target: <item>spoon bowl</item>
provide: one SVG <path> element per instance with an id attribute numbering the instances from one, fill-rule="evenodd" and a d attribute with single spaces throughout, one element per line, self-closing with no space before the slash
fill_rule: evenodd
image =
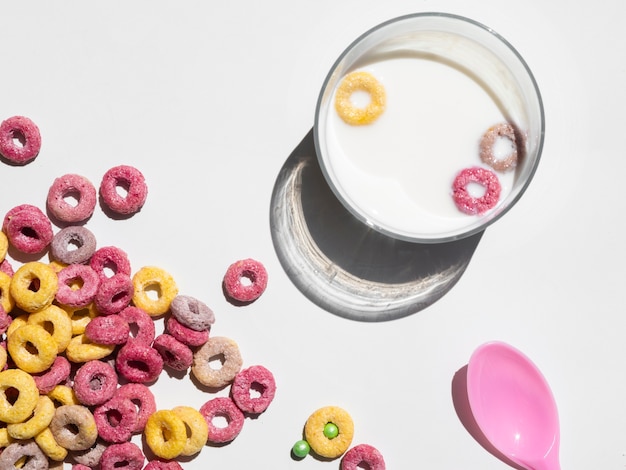
<path id="1" fill-rule="evenodd" d="M 557 407 L 549 385 L 540 371 L 528 357 L 508 344 L 500 342 L 489 342 L 477 348 L 470 358 L 467 371 L 467 391 L 470 408 L 477 424 L 485 436 L 496 449 L 513 462 L 529 470 L 560 470 L 559 457 L 560 431 Z"/>

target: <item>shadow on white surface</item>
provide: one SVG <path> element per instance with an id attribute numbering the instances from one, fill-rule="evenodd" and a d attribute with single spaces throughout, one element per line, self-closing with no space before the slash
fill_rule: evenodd
<path id="1" fill-rule="evenodd" d="M 291 281 L 308 298 L 326 311 L 348 319 L 373 322 L 393 320 L 418 312 L 431 305 L 449 291 L 465 271 L 484 232 L 460 240 L 439 244 L 420 244 L 395 239 L 375 231 L 352 216 L 334 195 L 324 178 L 317 160 L 312 129 L 288 157 L 277 178 L 271 200 L 270 223 L 274 246 L 281 263 Z"/>

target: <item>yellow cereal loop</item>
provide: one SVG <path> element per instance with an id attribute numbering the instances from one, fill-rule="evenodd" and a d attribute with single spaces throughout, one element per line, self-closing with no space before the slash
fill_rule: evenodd
<path id="1" fill-rule="evenodd" d="M 47 370 L 53 363 L 57 356 L 57 345 L 52 336 L 41 326 L 29 323 L 14 330 L 7 340 L 7 350 L 16 366 L 28 373 L 38 373 Z"/>
<path id="2" fill-rule="evenodd" d="M 7 353 L 5 348 L 0 346 L 0 370 L 3 370 L 5 366 L 7 363 Z"/>
<path id="3" fill-rule="evenodd" d="M 185 447 L 187 440 L 187 433 L 184 421 L 171 410 L 158 410 L 148 418 L 144 431 L 145 439 L 147 444 L 155 455 L 164 459 L 173 459 L 180 455 Z"/>
<path id="4" fill-rule="evenodd" d="M 54 272 L 58 274 L 62 269 L 68 266 L 66 263 L 61 262 L 57 260 L 52 260 L 49 264 L 49 265 L 53 270 Z"/>
<path id="5" fill-rule="evenodd" d="M 10 293 L 11 277 L 5 273 L 0 271 L 0 305 L 6 313 L 10 313 L 14 307 L 15 303 L 13 298 Z"/>
<path id="6" fill-rule="evenodd" d="M 5 233 L 1 231 L 0 232 L 0 262 L 1 262 L 5 259 L 8 249 L 8 239 Z"/>
<path id="7" fill-rule="evenodd" d="M 150 266 L 141 267 L 132 277 L 134 292 L 132 301 L 135 306 L 141 308 L 151 316 L 157 316 L 166 313 L 169 309 L 171 303 L 178 293 L 178 289 L 173 277 L 167 272 L 161 268 Z"/>
<path id="8" fill-rule="evenodd" d="M 72 309 L 66 309 L 66 310 L 70 316 L 72 325 L 72 332 L 73 336 L 79 335 L 84 333 L 87 325 L 90 321 L 98 315 L 98 311 L 93 303 L 92 303 L 85 307 Z"/>
<path id="9" fill-rule="evenodd" d="M 338 114 L 347 124 L 354 125 L 365 125 L 374 122 L 384 111 L 386 104 L 386 93 L 382 84 L 370 73 L 363 71 L 357 71 L 349 74 L 342 79 L 337 89 L 335 97 L 335 108 Z M 368 94 L 370 99 L 368 104 L 364 107 L 355 106 L 352 101 L 352 95 L 359 90 Z"/>
<path id="10" fill-rule="evenodd" d="M 178 417 L 182 419 L 188 430 L 186 442 L 184 447 L 180 454 L 184 456 L 190 456 L 199 452 L 207 442 L 208 436 L 208 426 L 207 422 L 201 413 L 193 407 L 187 406 L 178 406 L 172 409 L 172 410 Z"/>
<path id="11" fill-rule="evenodd" d="M 335 406 L 328 406 L 319 409 L 312 414 L 308 419 L 305 425 L 304 431 L 305 439 L 316 454 L 322 457 L 333 459 L 338 457 L 344 453 L 349 447 L 352 441 L 354 429 L 353 421 L 351 417 L 346 411 L 339 407 Z M 338 429 L 338 436 L 331 438 L 325 437 L 324 428 L 329 423 L 334 424 Z"/>
<path id="12" fill-rule="evenodd" d="M 26 263 L 19 268 L 13 275 L 10 286 L 10 292 L 17 306 L 29 313 L 38 311 L 50 305 L 54 299 L 57 291 L 58 283 L 58 278 L 52 267 L 47 264 L 35 261 Z"/>
<path id="13" fill-rule="evenodd" d="M 29 314 L 23 314 L 16 317 L 14 318 L 8 328 L 6 333 L 7 337 L 11 336 L 13 332 L 22 326 L 26 325 L 28 322 L 28 318 Z"/>
<path id="14" fill-rule="evenodd" d="M 103 345 L 91 342 L 84 333 L 79 335 L 74 336 L 71 340 L 65 351 L 66 358 L 70 361 L 76 363 L 81 363 L 105 358 L 115 350 L 115 345 Z"/>
<path id="15" fill-rule="evenodd" d="M 42 327 L 48 331 L 57 345 L 57 353 L 62 353 L 67 347 L 72 337 L 72 323 L 69 314 L 61 308 L 53 304 L 37 312 L 30 314 L 28 318 L 28 324 L 36 324 Z"/>
<path id="16" fill-rule="evenodd" d="M 15 423 L 19 423 L 29 418 L 33 412 L 38 402 L 39 392 L 33 377 L 27 373 L 19 369 L 8 369 L 0 372 L 0 420 L 8 424 Z M 17 390 L 17 397 L 14 401 L 9 398 L 6 393 L 8 389 L 13 389 Z"/>
<path id="17" fill-rule="evenodd" d="M 52 432 L 49 427 L 47 427 L 35 437 L 35 441 L 44 454 L 50 459 L 57 462 L 63 461 L 68 456 L 68 450 L 61 446 L 57 443 Z"/>
<path id="18" fill-rule="evenodd" d="M 13 442 L 13 438 L 10 437 L 6 428 L 0 428 L 0 449 L 2 449 L 7 446 Z"/>
<path id="19" fill-rule="evenodd" d="M 51 422 L 55 412 L 55 407 L 53 402 L 46 394 L 39 397 L 36 407 L 33 412 L 33 416 L 29 419 L 20 423 L 8 424 L 7 429 L 9 436 L 15 439 L 28 439 L 33 438 L 47 428 L 50 423 Z"/>
<path id="20" fill-rule="evenodd" d="M 75 405 L 80 404 L 79 400 L 78 400 L 72 387 L 65 385 L 56 385 L 47 395 L 55 404 L 55 406 L 71 405 Z"/>

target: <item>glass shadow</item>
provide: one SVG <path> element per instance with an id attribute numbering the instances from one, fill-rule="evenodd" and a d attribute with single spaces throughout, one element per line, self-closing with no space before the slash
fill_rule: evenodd
<path id="1" fill-rule="evenodd" d="M 417 312 L 431 305 L 448 292 L 463 274 L 482 236 L 483 231 L 463 239 L 439 244 L 422 244 L 395 239 L 374 230 L 354 217 L 335 196 L 325 180 L 319 165 L 314 144 L 314 134 L 312 129 L 289 156 L 278 175 L 271 198 L 270 223 L 273 244 L 284 270 L 293 283 L 306 297 L 326 311 L 345 318 L 361 321 L 374 322 L 397 319 Z"/>

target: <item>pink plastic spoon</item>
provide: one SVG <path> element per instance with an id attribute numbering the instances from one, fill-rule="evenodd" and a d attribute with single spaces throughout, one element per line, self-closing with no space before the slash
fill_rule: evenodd
<path id="1" fill-rule="evenodd" d="M 467 372 L 467 388 L 469 404 L 477 424 L 485 436 L 494 447 L 513 462 L 529 470 L 560 470 L 559 455 L 560 434 L 558 412 L 551 390 L 543 375 L 530 359 L 510 345 L 500 342 L 489 342 L 476 349 L 469 360 Z"/>

